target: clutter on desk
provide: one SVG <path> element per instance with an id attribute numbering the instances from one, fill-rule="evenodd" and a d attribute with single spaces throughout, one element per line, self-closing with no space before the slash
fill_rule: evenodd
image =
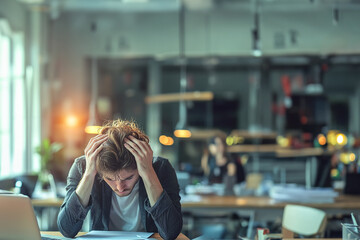
<path id="1" fill-rule="evenodd" d="M 286 202 L 301 203 L 334 203 L 336 197 L 340 194 L 331 188 L 313 188 L 309 189 L 302 186 L 298 186 L 294 184 L 288 184 L 286 185 L 274 185 L 270 190 L 270 197 L 276 201 Z"/>
<path id="2" fill-rule="evenodd" d="M 249 173 L 251 174 L 247 174 L 246 181 L 239 184 L 235 184 L 233 188 L 235 196 L 267 196 L 274 183 L 270 176 L 256 173 Z"/>
<path id="3" fill-rule="evenodd" d="M 343 223 L 342 226 L 342 239 L 345 240 L 353 240 L 360 239 L 360 227 L 356 225 L 347 223 Z"/>
<path id="4" fill-rule="evenodd" d="M 202 196 L 194 194 L 190 194 L 184 195 L 185 194 L 180 194 L 181 198 L 181 203 L 188 202 L 198 202 L 202 201 Z"/>
<path id="5" fill-rule="evenodd" d="M 194 185 L 189 185 L 185 187 L 186 194 L 193 195 L 193 194 L 206 195 L 216 195 L 223 196 L 225 192 L 225 185 L 223 184 L 215 184 L 209 185 L 198 184 Z"/>

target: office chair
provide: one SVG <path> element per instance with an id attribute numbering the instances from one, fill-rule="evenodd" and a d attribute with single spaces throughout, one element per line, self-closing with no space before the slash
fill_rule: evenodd
<path id="1" fill-rule="evenodd" d="M 314 208 L 298 205 L 286 205 L 283 216 L 282 223 L 282 234 L 266 234 L 263 239 L 272 239 L 301 237 L 323 237 L 325 230 L 327 221 L 325 212 L 321 210 Z"/>

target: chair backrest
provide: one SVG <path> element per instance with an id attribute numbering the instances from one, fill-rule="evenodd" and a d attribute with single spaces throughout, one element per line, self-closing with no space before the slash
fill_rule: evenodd
<path id="1" fill-rule="evenodd" d="M 326 224 L 326 214 L 324 211 L 314 208 L 304 206 L 296 205 L 286 205 L 284 211 L 282 224 L 283 230 L 283 238 L 294 237 L 294 233 L 295 234 L 306 236 L 313 236 L 318 235 L 322 237 L 325 230 Z"/>

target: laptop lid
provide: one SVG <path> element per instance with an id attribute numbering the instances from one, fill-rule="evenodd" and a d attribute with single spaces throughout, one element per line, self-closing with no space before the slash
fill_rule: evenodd
<path id="1" fill-rule="evenodd" d="M 11 194 L 0 194 L 0 240 L 41 240 L 40 231 L 38 225 L 31 202 L 29 198 L 25 195 Z"/>

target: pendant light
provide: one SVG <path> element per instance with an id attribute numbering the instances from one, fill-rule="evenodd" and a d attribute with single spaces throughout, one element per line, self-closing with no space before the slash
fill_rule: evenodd
<path id="1" fill-rule="evenodd" d="M 94 56 L 91 60 L 91 99 L 89 107 L 89 119 L 86 127 L 85 128 L 85 132 L 89 134 L 97 134 L 100 132 L 98 132 L 101 126 L 100 125 L 97 119 L 96 112 L 97 95 L 98 89 L 98 79 L 97 64 L 97 60 Z"/>
<path id="2" fill-rule="evenodd" d="M 260 57 L 262 54 L 260 38 L 260 17 L 259 13 L 258 6 L 257 2 L 255 2 L 255 6 L 254 23 L 254 27 L 252 30 L 252 52 L 253 56 L 258 57 Z"/>
<path id="3" fill-rule="evenodd" d="M 187 84 L 186 63 L 185 50 L 185 12 L 184 5 L 182 1 L 180 1 L 179 22 L 179 44 L 180 66 L 180 93 L 183 94 L 186 92 Z M 179 120 L 175 128 L 174 135 L 179 138 L 187 138 L 191 137 L 191 133 L 187 126 L 187 112 L 185 100 L 181 99 L 179 103 Z"/>

